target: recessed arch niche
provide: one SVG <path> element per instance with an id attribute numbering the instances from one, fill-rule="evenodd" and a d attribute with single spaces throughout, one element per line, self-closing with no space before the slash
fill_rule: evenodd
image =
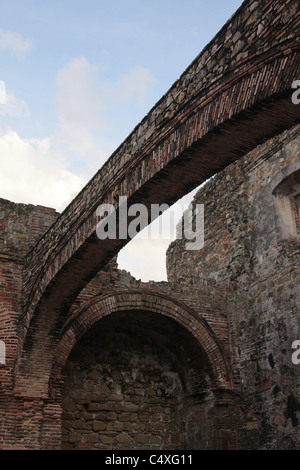
<path id="1" fill-rule="evenodd" d="M 213 370 L 209 358 L 195 337 L 181 325 L 174 320 L 146 310 L 127 310 L 114 313 L 99 320 L 78 341 L 69 356 L 63 369 L 64 383 L 62 390 L 62 449 L 180 449 L 204 447 L 204 440 L 214 439 L 212 425 L 207 418 L 208 410 L 214 406 L 215 399 L 213 391 L 217 385 Z"/>

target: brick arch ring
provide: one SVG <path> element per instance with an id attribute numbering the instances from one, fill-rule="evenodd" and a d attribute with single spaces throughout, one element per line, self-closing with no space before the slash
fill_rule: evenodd
<path id="1" fill-rule="evenodd" d="M 127 311 L 147 311 L 173 319 L 194 336 L 207 356 L 214 375 L 216 389 L 233 390 L 233 379 L 231 367 L 224 351 L 214 332 L 206 321 L 193 310 L 184 304 L 165 295 L 132 291 L 126 291 L 96 296 L 86 302 L 69 317 L 62 330 L 61 338 L 57 346 L 50 376 L 50 393 L 53 397 L 60 393 L 59 388 L 63 381 L 62 371 L 72 350 L 83 335 L 89 331 L 93 326 L 103 318 L 116 312 Z"/>

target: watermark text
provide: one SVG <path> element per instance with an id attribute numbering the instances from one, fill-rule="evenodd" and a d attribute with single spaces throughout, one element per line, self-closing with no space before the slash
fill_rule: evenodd
<path id="1" fill-rule="evenodd" d="M 294 80 L 292 84 L 292 89 L 293 89 L 297 90 L 293 92 L 292 97 L 292 103 L 296 105 L 298 105 L 300 102 L 300 80 Z"/>
<path id="2" fill-rule="evenodd" d="M 5 365 L 6 363 L 6 346 L 4 341 L 2 340 L 0 340 L 0 365 Z"/>
<path id="3" fill-rule="evenodd" d="M 295 351 L 292 355 L 292 363 L 295 365 L 299 365 L 300 363 L 300 340 L 295 340 L 292 344 L 292 349 L 295 349 Z"/>
<path id="4" fill-rule="evenodd" d="M 133 204 L 129 206 L 126 196 L 119 196 L 118 210 L 111 204 L 101 204 L 96 210 L 97 222 L 96 233 L 99 239 L 103 240 L 108 239 L 119 239 L 121 240 L 132 239 L 140 233 L 142 239 L 171 239 L 175 233 L 177 239 L 185 238 L 186 242 L 185 250 L 199 250 L 203 248 L 204 244 L 204 204 L 188 205 L 182 206 L 178 205 L 176 209 L 171 210 L 167 204 L 152 204 L 150 208 L 142 204 Z M 150 223 L 157 219 L 159 220 L 159 224 L 154 230 Z M 182 222 L 176 223 L 179 218 L 182 218 Z M 164 218 L 157 218 L 164 213 Z"/>

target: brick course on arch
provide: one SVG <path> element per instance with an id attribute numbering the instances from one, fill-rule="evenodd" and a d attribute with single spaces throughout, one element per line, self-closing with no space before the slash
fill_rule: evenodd
<path id="1" fill-rule="evenodd" d="M 241 422 L 247 449 L 299 448 L 299 365 L 292 364 L 290 346 L 299 336 L 299 240 L 296 233 L 284 234 L 276 209 L 275 187 L 286 177 L 299 169 L 299 133 L 300 107 L 292 102 L 292 83 L 300 77 L 299 39 L 299 6 L 297 0 L 246 0 L 240 8 L 61 215 L 51 209 L 1 201 L 0 274 L 1 340 L 5 341 L 6 361 L 0 368 L 0 448 L 48 449 L 59 448 L 61 422 L 60 389 L 63 381 L 62 368 L 84 333 L 118 314 L 146 312 L 157 317 L 156 325 L 172 321 L 196 342 L 208 361 L 214 377 L 207 402 L 191 403 L 188 419 L 194 447 L 219 449 L 238 448 Z M 206 242 L 204 249 L 194 253 L 185 251 L 181 240 L 172 244 L 167 255 L 168 283 L 149 283 L 147 290 L 141 284 L 104 282 L 101 271 L 128 240 L 99 241 L 95 234 L 97 205 L 101 203 L 115 203 L 119 195 L 128 195 L 129 203 L 172 203 L 204 180 L 218 172 L 198 193 L 195 200 L 207 202 Z M 202 437 L 196 421 L 210 431 Z M 235 420 L 242 408 L 242 421 Z"/>
<path id="2" fill-rule="evenodd" d="M 296 123 L 299 118 L 299 108 L 293 104 L 291 98 L 292 92 L 291 85 L 300 72 L 298 32 L 299 12 L 297 0 L 273 1 L 246 1 L 178 80 L 142 121 L 62 214 L 51 228 L 27 255 L 25 266 L 24 299 L 24 309 L 20 323 L 21 340 L 25 341 L 29 325 L 36 314 L 48 316 L 47 303 L 56 310 L 70 304 L 84 286 L 128 240 L 111 240 L 99 242 L 95 234 L 97 206 L 102 203 L 116 204 L 115 199 L 118 195 L 127 196 L 130 201 L 148 204 L 164 202 L 170 204 L 267 138 Z"/>
<path id="3" fill-rule="evenodd" d="M 263 0 L 259 2 L 250 0 L 245 2 L 169 90 L 116 151 L 94 177 L 65 210 L 37 244 L 27 254 L 24 267 L 23 308 L 19 324 L 20 349 L 22 356 L 19 365 L 21 375 L 40 375 L 34 364 L 34 354 L 44 355 L 51 362 L 51 333 L 55 328 L 55 324 L 63 324 L 65 314 L 78 294 L 93 277 L 130 240 L 99 240 L 96 235 L 96 210 L 99 204 L 105 203 L 114 204 L 118 211 L 118 195 L 128 196 L 128 203 L 143 203 L 148 206 L 154 203 L 172 203 L 233 161 L 237 160 L 260 143 L 279 132 L 296 124 L 300 117 L 300 108 L 292 103 L 292 83 L 300 73 L 299 43 L 298 38 L 299 9 L 297 0 L 271 1 Z M 42 325 L 47 325 L 48 331 L 42 338 L 40 334 Z M 35 345 L 39 352 L 32 352 L 31 344 Z"/>
<path id="4" fill-rule="evenodd" d="M 232 373 L 228 361 L 222 348 L 215 334 L 204 319 L 200 317 L 190 308 L 166 296 L 157 294 L 141 292 L 117 292 L 103 296 L 98 296 L 87 302 L 76 311 L 73 314 L 67 321 L 63 329 L 62 335 L 56 350 L 51 375 L 51 383 L 60 382 L 61 371 L 65 364 L 70 353 L 80 338 L 99 321 L 103 318 L 116 312 L 125 311 L 137 311 L 142 310 L 156 313 L 160 316 L 165 316 L 174 320 L 181 325 L 195 337 L 209 360 L 215 379 L 216 388 L 232 390 L 233 386 Z"/>

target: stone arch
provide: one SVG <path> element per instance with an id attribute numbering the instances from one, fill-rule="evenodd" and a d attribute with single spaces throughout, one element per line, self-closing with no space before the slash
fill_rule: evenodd
<path id="1" fill-rule="evenodd" d="M 233 380 L 231 368 L 229 362 L 223 349 L 214 332 L 206 321 L 195 312 L 187 306 L 164 295 L 134 291 L 132 292 L 120 292 L 97 296 L 87 302 L 77 310 L 73 314 L 66 322 L 62 330 L 61 337 L 55 353 L 50 378 L 51 396 L 55 395 L 54 391 L 61 382 L 61 376 L 62 370 L 72 350 L 83 335 L 102 319 L 116 312 L 141 311 L 151 312 L 164 317 L 170 318 L 180 325 L 192 335 L 200 345 L 208 359 L 214 375 L 215 387 L 220 389 L 233 390 Z"/>
<path id="2" fill-rule="evenodd" d="M 24 379 L 19 388 L 35 394 L 33 384 L 42 372 L 35 364 L 35 353 L 32 349 L 32 343 L 40 345 L 39 355 L 44 354 L 49 367 L 53 361 L 51 336 L 57 324 L 61 325 L 73 301 L 86 285 L 129 240 L 98 240 L 96 234 L 96 208 L 103 203 L 113 204 L 119 211 L 118 196 L 127 196 L 129 203 L 143 203 L 148 207 L 152 204 L 165 202 L 170 205 L 232 162 L 238 159 L 267 139 L 296 124 L 299 119 L 299 106 L 293 105 L 291 85 L 299 68 L 298 19 L 296 2 L 285 1 L 287 8 L 285 15 L 278 15 L 276 2 L 272 2 L 269 11 L 259 2 L 245 2 L 189 67 L 114 153 L 87 185 L 70 204 L 43 237 L 28 253 L 24 262 L 23 310 L 19 323 L 20 356 L 15 373 Z M 38 332 L 47 323 L 49 329 L 42 339 Z M 244 24 L 242 37 L 232 43 L 233 39 L 240 36 L 240 23 Z M 261 35 L 260 26 L 264 24 L 265 33 Z"/>
<path id="3" fill-rule="evenodd" d="M 232 372 L 224 350 L 215 333 L 203 318 L 187 306 L 167 296 L 156 293 L 136 291 L 123 292 L 119 291 L 93 297 L 76 310 L 68 319 L 63 327 L 60 340 L 55 353 L 49 384 L 50 395 L 56 403 L 62 403 L 62 418 L 63 440 L 81 438 L 79 418 L 88 439 L 81 448 L 101 448 L 128 449 L 135 445 L 139 448 L 174 448 L 216 446 L 213 418 L 208 417 L 207 411 L 220 406 L 230 406 L 234 394 Z M 112 394 L 102 395 L 107 392 L 105 373 L 96 379 L 102 384 L 100 404 L 94 394 L 89 403 L 85 391 L 90 385 L 79 382 L 77 376 L 92 368 L 89 355 L 82 361 L 87 349 L 92 348 L 96 344 L 102 358 L 111 351 L 107 346 L 113 337 L 118 347 L 122 347 L 115 335 L 121 326 L 122 331 L 119 335 L 126 334 L 126 347 L 118 358 L 131 351 L 131 343 L 152 344 L 151 358 L 156 353 L 159 358 L 159 364 L 163 370 L 162 374 L 155 368 L 156 381 L 165 375 L 177 384 L 177 390 L 174 395 L 163 392 L 164 402 L 155 402 L 154 409 L 145 387 L 146 403 L 140 407 L 130 402 L 128 396 L 122 395 L 122 402 Z M 150 423 L 146 428 L 139 418 L 145 407 L 157 412 L 160 424 L 151 435 Z M 86 403 L 85 411 L 80 411 L 76 408 L 74 425 L 76 436 L 65 431 L 65 423 L 71 421 L 72 409 L 82 402 Z M 131 406 L 135 406 L 134 417 L 128 419 L 132 426 L 132 420 L 137 420 L 138 433 L 130 432 L 123 426 Z M 105 428 L 105 412 L 110 426 L 114 425 L 119 432 L 114 443 L 112 436 L 117 435 L 110 429 Z M 93 374 L 98 373 L 100 366 L 96 359 L 96 370 Z M 173 368 L 166 368 L 167 362 L 173 363 Z M 71 399 L 67 394 L 71 391 L 76 390 Z M 152 382 L 151 394 L 154 394 L 156 389 Z M 64 403 L 72 404 L 71 409 L 65 408 Z M 232 428 L 232 433 L 227 431 L 231 438 L 236 431 Z M 164 391 L 164 381 L 158 383 Z M 70 358 L 74 365 L 68 369 Z M 74 383 L 68 384 L 69 376 Z M 167 410 L 167 419 L 163 411 Z M 136 434 L 138 441 L 133 441 Z M 102 369 L 108 367 L 106 362 Z M 179 424 L 175 426 L 177 418 Z"/>

